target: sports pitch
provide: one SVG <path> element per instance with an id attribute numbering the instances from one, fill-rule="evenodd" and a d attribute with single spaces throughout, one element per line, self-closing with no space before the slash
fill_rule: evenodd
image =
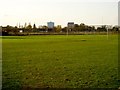
<path id="1" fill-rule="evenodd" d="M 70 36 L 64 35 L 48 35 L 44 36 L 6 36 L 2 37 L 2 66 L 3 89 L 8 88 L 16 89 L 21 88 L 117 88 L 119 87 L 118 74 L 118 36 L 116 35 L 109 35 L 108 39 L 106 35 L 68 35 Z"/>

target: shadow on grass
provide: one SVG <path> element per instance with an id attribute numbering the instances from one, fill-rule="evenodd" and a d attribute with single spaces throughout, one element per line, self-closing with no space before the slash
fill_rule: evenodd
<path id="1" fill-rule="evenodd" d="M 18 37 L 8 36 L 10 37 L 6 36 L 8 37 L 5 36 L 1 38 L 4 39 L 26 39 L 22 37 Z"/>
<path id="2" fill-rule="evenodd" d="M 21 90 L 21 84 L 19 80 L 9 79 L 5 79 L 7 80 L 3 80 L 2 85 L 2 90 Z"/>

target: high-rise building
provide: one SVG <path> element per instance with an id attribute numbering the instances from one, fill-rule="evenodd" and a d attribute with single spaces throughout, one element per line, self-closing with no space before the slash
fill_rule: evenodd
<path id="1" fill-rule="evenodd" d="M 54 27 L 54 22 L 48 22 L 47 25 L 49 29 L 53 29 Z"/>
<path id="2" fill-rule="evenodd" d="M 67 27 L 71 29 L 74 28 L 74 22 L 68 22 Z"/>

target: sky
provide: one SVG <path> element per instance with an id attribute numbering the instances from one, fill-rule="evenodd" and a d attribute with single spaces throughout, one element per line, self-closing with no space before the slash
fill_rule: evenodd
<path id="1" fill-rule="evenodd" d="M 36 26 L 43 25 L 47 25 L 47 22 L 51 21 L 55 22 L 55 25 L 59 25 L 66 26 L 68 22 L 73 22 L 77 24 L 84 23 L 88 25 L 99 25 L 103 24 L 112 25 L 117 25 L 118 23 L 118 1 L 120 0 L 0 0 L 0 27 L 1 25 L 3 26 L 10 25 L 15 26 L 19 24 L 24 25 L 26 21 L 26 23 L 36 24 Z"/>

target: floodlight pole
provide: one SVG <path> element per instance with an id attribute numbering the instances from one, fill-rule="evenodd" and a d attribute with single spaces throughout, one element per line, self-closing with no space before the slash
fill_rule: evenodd
<path id="1" fill-rule="evenodd" d="M 107 41 L 108 39 L 108 33 L 109 35 L 108 26 L 107 28 Z"/>
<path id="2" fill-rule="evenodd" d="M 67 29 L 67 37 L 68 35 L 68 27 Z"/>

